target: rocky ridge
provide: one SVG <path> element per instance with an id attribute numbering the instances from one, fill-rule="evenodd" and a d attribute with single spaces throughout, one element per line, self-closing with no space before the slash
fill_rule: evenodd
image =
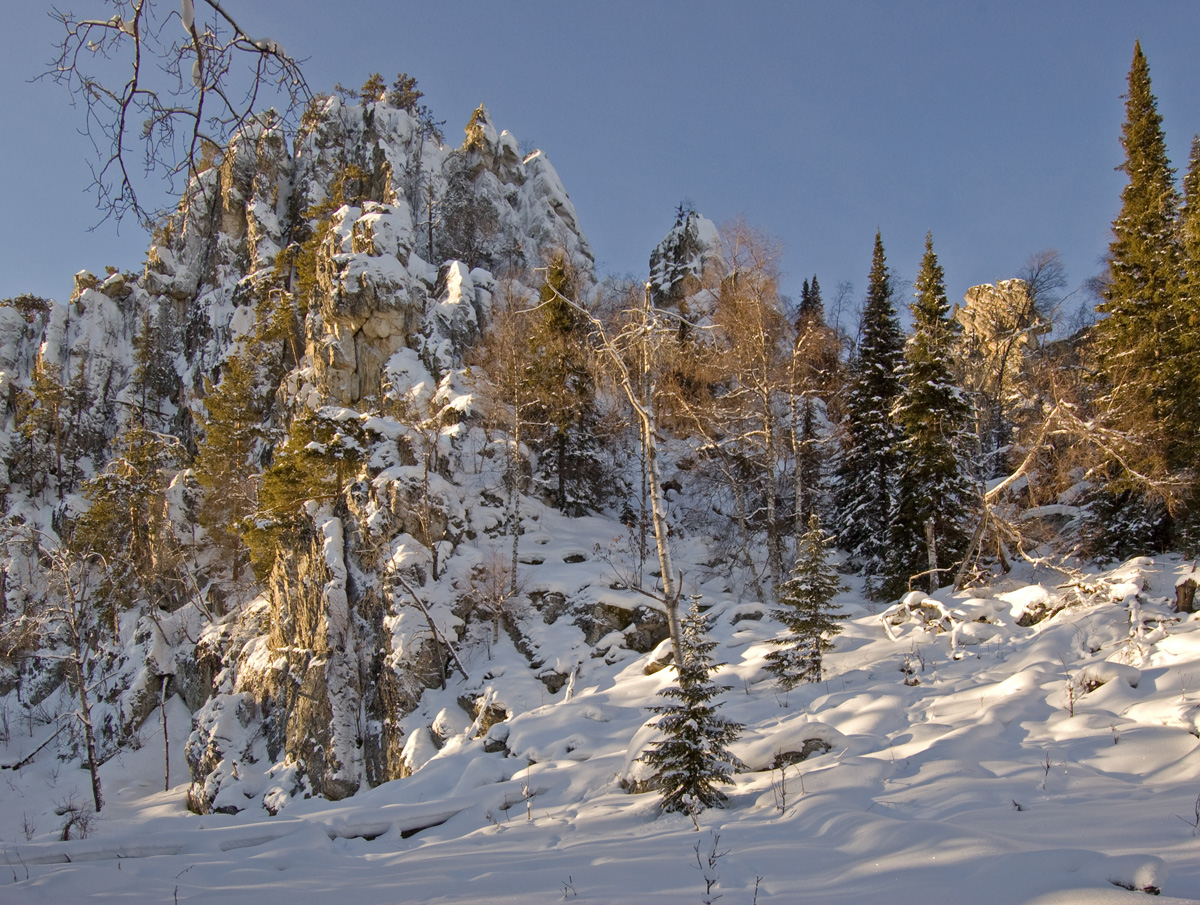
<path id="1" fill-rule="evenodd" d="M 81 489 L 110 471 L 131 426 L 146 427 L 168 445 L 194 453 L 206 441 L 207 398 L 233 371 L 234 361 L 253 357 L 267 419 L 252 457 L 266 468 L 298 420 L 330 427 L 329 445 L 354 458 L 357 478 L 306 504 L 262 581 L 234 580 L 195 520 L 200 492 L 190 470 L 174 471 L 164 499 L 175 549 L 191 583 L 113 613 L 113 630 L 90 667 L 105 680 L 94 709 L 103 759 L 129 743 L 160 699 L 178 694 L 195 714 L 187 751 L 194 779 L 190 803 L 197 811 L 245 807 L 245 794 L 221 797 L 229 780 L 262 773 L 260 802 L 271 809 L 298 791 L 336 799 L 411 771 L 423 745 L 401 723 L 427 688 L 444 683 L 449 656 L 472 622 L 484 539 L 503 531 L 502 444 L 484 430 L 464 356 L 488 325 L 497 291 L 532 299 L 539 270 L 556 258 L 568 261 L 583 294 L 595 286 L 591 250 L 566 191 L 545 154 L 520 155 L 514 137 L 496 130 L 485 107 L 476 110 L 461 148 L 446 148 L 415 115 L 384 103 L 353 104 L 332 96 L 313 107 L 291 143 L 269 114 L 239 136 L 221 160 L 196 178 L 175 214 L 158 228 L 142 273 L 78 274 L 70 303 L 32 312 L 0 307 L 5 509 L 14 528 L 6 537 L 6 615 L 33 611 L 46 586 L 44 551 L 89 503 Z M 62 708 L 70 701 L 61 666 L 46 658 L 14 659 L 0 677 L 0 691 Z M 37 382 L 44 377 L 70 394 L 70 439 L 48 434 L 29 414 L 47 410 Z M 521 642 L 550 685 L 567 681 L 528 640 Z M 467 699 L 472 718 L 502 719 L 498 704 Z M 547 625 L 565 608 L 563 594 L 543 593 Z"/>

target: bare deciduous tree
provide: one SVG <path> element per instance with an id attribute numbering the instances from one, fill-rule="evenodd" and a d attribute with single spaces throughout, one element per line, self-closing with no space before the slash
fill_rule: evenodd
<path id="1" fill-rule="evenodd" d="M 777 262 L 781 253 L 777 242 L 749 227 L 744 221 L 736 221 L 722 230 L 731 273 L 723 282 L 715 318 L 727 389 L 717 397 L 717 413 L 724 444 L 750 465 L 756 499 L 753 521 L 764 526 L 766 542 L 766 562 L 770 596 L 774 599 L 777 588 L 786 579 L 784 539 L 792 527 L 782 510 L 780 497 L 783 481 L 785 423 L 791 389 L 787 364 L 794 339 L 779 298 Z"/>
<path id="2" fill-rule="evenodd" d="M 522 451 L 538 401 L 528 376 L 531 363 L 528 338 L 531 327 L 528 308 L 532 298 L 519 290 L 514 280 L 505 280 L 496 301 L 489 330 L 475 351 L 477 363 L 486 373 L 485 390 L 491 397 L 489 421 L 507 434 L 504 474 L 505 500 L 505 531 L 510 542 L 511 556 L 510 575 L 517 575 L 521 526 L 521 495 L 525 488 L 525 463 Z"/>
<path id="3" fill-rule="evenodd" d="M 518 615 L 522 607 L 522 597 L 524 590 L 524 580 L 510 565 L 500 548 L 492 548 L 472 572 L 470 580 L 471 585 L 470 596 L 476 608 L 492 621 L 492 645 L 498 643 L 502 624 L 505 619 Z"/>
<path id="4" fill-rule="evenodd" d="M 23 526 L 7 530 L 5 540 L 11 554 L 14 547 L 24 547 L 20 555 L 29 559 L 30 565 L 40 570 L 44 581 L 36 598 L 19 613 L 3 613 L 4 619 L 0 621 L 0 654 L 7 658 L 35 656 L 65 662 L 67 669 L 66 682 L 73 687 L 77 702 L 73 715 L 81 725 L 95 811 L 100 812 L 103 806 L 96 735 L 92 718 L 94 663 L 105 629 L 101 588 L 109 566 L 100 554 L 78 552 L 63 544 L 54 536 L 33 528 Z"/>
<path id="5" fill-rule="evenodd" d="M 591 327 L 591 337 L 597 355 L 607 368 L 609 376 L 626 398 L 638 426 L 645 463 L 645 476 L 663 589 L 661 597 L 676 658 L 684 648 L 679 608 L 683 575 L 675 570 L 667 522 L 666 499 L 663 487 L 657 432 L 659 426 L 657 409 L 661 360 L 667 338 L 678 334 L 678 324 L 667 321 L 666 313 L 652 304 L 651 284 L 645 283 L 642 304 L 636 305 L 631 298 L 623 327 L 615 334 L 610 334 L 601 321 L 575 301 L 563 298 L 557 289 L 553 290 L 555 297 L 563 300 L 584 316 Z"/>
<path id="6" fill-rule="evenodd" d="M 270 37 L 252 37 L 218 0 L 181 0 L 178 8 L 167 0 L 93 0 L 97 6 L 113 10 L 109 17 L 79 18 L 72 12 L 51 12 L 64 30 L 50 69 L 44 75 L 67 87 L 74 104 L 84 107 L 84 132 L 93 143 L 96 157 L 91 166 L 97 205 L 105 220 L 132 214 L 145 225 L 153 222 L 160 212 L 145 199 L 154 195 L 146 188 L 149 177 L 160 176 L 172 196 L 226 147 L 234 134 L 257 118 L 290 126 L 311 96 L 297 61 Z M 280 112 L 263 112 L 275 104 Z"/>

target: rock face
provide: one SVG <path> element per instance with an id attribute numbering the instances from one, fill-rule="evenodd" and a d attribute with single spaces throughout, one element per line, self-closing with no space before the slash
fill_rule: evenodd
<path id="1" fill-rule="evenodd" d="M 656 305 L 663 307 L 679 307 L 689 297 L 695 296 L 705 282 L 711 284 L 724 276 L 722 246 L 718 230 L 712 222 L 692 211 L 686 211 L 680 208 L 675 225 L 653 251 L 650 258 L 650 282 L 652 297 Z"/>
<path id="2" fill-rule="evenodd" d="M 192 515 L 202 490 L 182 471 L 166 504 L 178 545 L 194 562 L 193 589 L 171 599 L 181 615 L 142 627 L 145 644 L 133 645 L 134 623 L 117 629 L 111 645 L 129 660 L 125 684 L 96 704 L 111 751 L 154 706 L 163 686 L 196 712 L 187 754 L 194 783 L 189 803 L 198 811 L 237 809 L 257 802 L 274 811 L 296 792 L 338 798 L 408 772 L 416 750 L 400 727 L 426 688 L 443 683 L 450 649 L 465 625 L 469 563 L 454 558 L 463 539 L 495 530 L 498 510 L 475 506 L 479 490 L 454 476 L 502 468 L 504 447 L 479 428 L 463 360 L 489 323 L 500 272 L 516 297 L 536 295 L 537 269 L 560 254 L 570 261 L 584 290 L 594 284 L 593 254 L 557 173 L 540 151 L 523 158 L 512 135 L 497 131 L 483 106 L 474 113 L 461 148 L 443 147 L 426 123 L 386 103 L 348 104 L 334 96 L 313 107 L 294 141 L 268 115 L 239 135 L 219 163 L 197 175 L 175 214 L 157 230 L 142 274 L 78 275 L 70 303 L 32 312 L 0 307 L 0 446 L 7 511 L 77 513 L 87 505 L 77 490 L 107 462 L 114 444 L 136 419 L 177 445 L 186 459 L 206 440 L 206 399 L 239 357 L 253 362 L 267 438 L 251 451 L 256 467 L 268 468 L 295 424 L 307 418 L 327 431 L 295 454 L 326 469 L 328 490 L 295 510 L 268 575 L 234 581 Z M 24 428 L 39 373 L 76 392 L 68 449 L 49 435 Z M 9 548 L 7 568 L 10 575 L 34 574 L 34 553 Z M 249 803 L 243 782 L 248 771 L 266 772 Z"/>

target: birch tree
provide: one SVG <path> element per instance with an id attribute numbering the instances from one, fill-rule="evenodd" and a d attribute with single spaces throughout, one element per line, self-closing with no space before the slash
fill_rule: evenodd
<path id="1" fill-rule="evenodd" d="M 726 385 L 715 401 L 724 443 L 749 462 L 758 511 L 752 513 L 752 522 L 764 526 L 766 557 L 766 570 L 772 600 L 778 586 L 786 579 L 784 541 L 791 528 L 784 514 L 781 496 L 789 388 L 787 360 L 793 343 L 779 297 L 776 264 L 779 249 L 765 237 L 750 230 L 744 223 L 737 223 L 727 230 L 726 241 L 731 273 L 723 282 L 715 319 L 720 338 Z"/>
<path id="2" fill-rule="evenodd" d="M 679 609 L 683 573 L 676 572 L 671 549 L 657 435 L 660 366 L 665 345 L 677 332 L 677 325 L 652 304 L 650 283 L 645 283 L 642 303 L 627 310 L 625 320 L 618 332 L 612 335 L 602 322 L 575 300 L 565 300 L 591 324 L 591 334 L 596 353 L 607 366 L 608 373 L 628 403 L 638 426 L 645 464 L 645 471 L 652 523 L 663 588 L 661 599 L 666 615 L 673 648 L 677 658 L 684 649 Z"/>

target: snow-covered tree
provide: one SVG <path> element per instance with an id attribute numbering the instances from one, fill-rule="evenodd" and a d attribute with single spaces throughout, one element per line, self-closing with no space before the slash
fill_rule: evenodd
<path id="1" fill-rule="evenodd" d="M 950 319 L 942 269 L 933 250 L 931 235 L 927 235 L 925 251 L 915 288 L 917 294 L 911 306 L 914 330 L 905 347 L 901 379 L 902 390 L 891 415 L 901 433 L 900 454 L 901 465 L 889 527 L 890 541 L 885 590 L 894 598 L 907 591 L 910 576 L 930 571 L 930 589 L 937 588 L 939 573 L 961 558 L 970 531 L 967 521 L 972 488 L 964 467 L 969 446 L 970 409 L 954 379 L 951 366 L 958 325 Z"/>
<path id="2" fill-rule="evenodd" d="M 1192 482 L 1179 480 L 1181 474 L 1193 470 L 1198 447 L 1200 346 L 1195 337 L 1196 309 L 1187 303 L 1179 224 L 1180 202 L 1145 55 L 1137 42 L 1129 74 L 1122 139 L 1126 159 L 1121 168 L 1129 179 L 1122 192 L 1122 209 L 1113 223 L 1104 300 L 1096 309 L 1101 316 L 1092 331 L 1095 364 L 1102 380 L 1102 417 L 1105 426 L 1125 436 L 1120 456 L 1104 452 L 1096 472 L 1106 485 L 1096 506 L 1111 515 L 1106 533 L 1115 552 L 1168 543 L 1172 514 L 1177 513 L 1181 489 Z"/>
<path id="3" fill-rule="evenodd" d="M 1182 326 L 1176 319 L 1180 264 L 1175 225 L 1179 204 L 1156 98 L 1151 92 L 1149 66 L 1138 42 L 1131 67 L 1122 142 L 1127 157 L 1122 167 L 1129 179 L 1122 193 L 1122 210 L 1113 224 L 1113 239 L 1109 249 L 1109 273 L 1104 302 L 1097 307 L 1102 316 L 1094 330 L 1098 362 L 1111 387 L 1109 407 L 1113 416 L 1122 424 L 1145 423 L 1160 424 L 1170 416 L 1184 389 L 1174 381 L 1176 364 L 1170 360 Z"/>
<path id="4" fill-rule="evenodd" d="M 1167 407 L 1178 402 L 1181 388 L 1170 383 L 1175 371 L 1169 359 L 1180 327 L 1175 321 L 1180 265 L 1175 226 L 1179 203 L 1156 98 L 1151 92 L 1149 66 L 1138 42 L 1131 67 L 1122 142 L 1127 157 L 1122 167 L 1129 180 L 1122 192 L 1122 210 L 1113 224 L 1113 239 L 1109 251 L 1109 270 L 1104 302 L 1097 307 L 1102 316 L 1094 330 L 1098 362 L 1112 387 L 1109 404 L 1112 415 L 1125 424 L 1147 419 L 1156 424 L 1169 414 Z"/>
<path id="5" fill-rule="evenodd" d="M 166 491 L 184 453 L 177 438 L 132 423 L 115 441 L 113 453 L 104 469 L 81 487 L 89 505 L 76 521 L 70 545 L 82 557 L 97 553 L 107 561 L 104 583 L 98 587 L 105 612 L 116 628 L 116 612 L 146 597 L 153 605 L 172 610 L 178 605 L 179 577 L 176 573 L 179 546 L 167 506 Z"/>
<path id="6" fill-rule="evenodd" d="M 787 629 L 787 633 L 774 641 L 780 648 L 767 653 L 768 667 L 786 690 L 805 682 L 816 682 L 821 680 L 823 653 L 833 648 L 831 638 L 841 632 L 840 622 L 847 615 L 833 606 L 833 599 L 843 586 L 834 567 L 828 563 L 828 552 L 832 539 L 821 530 L 818 517 L 814 513 L 809 519 L 807 531 L 799 539 L 797 557 L 793 575 L 779 590 L 780 607 L 772 613 Z"/>
<path id="7" fill-rule="evenodd" d="M 1022 429 L 1029 430 L 1028 419 L 1037 420 L 1028 401 L 1038 396 L 1030 372 L 1037 350 L 1036 337 L 1049 331 L 1051 323 L 1042 315 L 1032 279 L 1048 280 L 1043 274 L 1056 265 L 1053 251 L 1033 256 L 1023 271 L 1029 277 L 970 287 L 963 303 L 952 314 L 960 330 L 953 357 L 956 379 L 975 409 L 976 474 L 985 479 L 1001 477 L 1011 469 Z M 1039 293 L 1052 296 L 1053 289 Z"/>
<path id="8" fill-rule="evenodd" d="M 859 346 L 851 367 L 843 438 L 844 454 L 840 469 L 837 496 L 839 542 L 867 578 L 867 593 L 877 593 L 877 577 L 884 574 L 895 481 L 899 466 L 899 432 L 890 414 L 900 390 L 899 372 L 905 342 L 894 308 L 893 291 L 880 234 L 876 234 L 867 297 L 861 318 Z"/>
<path id="9" fill-rule="evenodd" d="M 683 621 L 683 645 L 676 658 L 677 682 L 659 693 L 672 702 L 648 708 L 661 717 L 656 726 L 666 737 L 653 743 L 641 758 L 654 769 L 654 779 L 661 792 L 661 806 L 664 811 L 686 813 L 693 817 L 704 809 L 721 805 L 727 798 L 717 786 L 731 784 L 730 775 L 740 763 L 728 748 L 740 735 L 743 725 L 718 716 L 715 699 L 730 687 L 715 684 L 711 679 L 713 673 L 721 664 L 712 663 L 711 654 L 717 643 L 708 636 L 708 617 L 700 611 L 697 600 L 693 599 L 688 615 Z"/>
<path id="10" fill-rule="evenodd" d="M 795 337 L 790 364 L 790 407 L 794 497 L 793 518 L 793 535 L 797 542 L 806 531 L 810 517 L 824 508 L 825 482 L 829 456 L 828 417 L 825 402 L 837 380 L 839 343 L 835 333 L 826 322 L 819 284 L 815 274 L 810 282 L 804 281 L 795 327 Z"/>
<path id="11" fill-rule="evenodd" d="M 712 395 L 711 422 L 703 428 L 712 449 L 720 449 L 725 481 L 732 484 L 739 522 L 765 534 L 767 593 L 772 596 L 785 578 L 785 539 L 793 528 L 782 504 L 781 493 L 785 485 L 784 467 L 789 389 L 788 360 L 793 340 L 778 291 L 779 244 L 739 221 L 724 229 L 725 257 L 732 271 L 721 283 L 718 305 L 713 316 L 717 339 L 711 352 L 720 389 Z"/>

